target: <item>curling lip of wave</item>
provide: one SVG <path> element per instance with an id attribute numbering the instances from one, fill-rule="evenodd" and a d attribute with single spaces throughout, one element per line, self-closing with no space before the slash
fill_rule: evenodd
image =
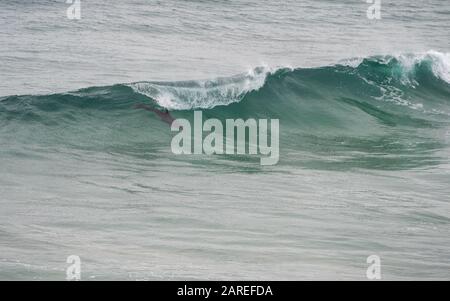
<path id="1" fill-rule="evenodd" d="M 249 92 L 258 90 L 263 86 L 268 75 L 279 69 L 273 69 L 265 67 L 257 67 L 245 73 L 229 77 L 221 77 L 210 80 L 184 81 L 176 82 L 141 82 L 133 83 L 128 85 L 137 93 L 142 94 L 156 101 L 160 106 L 171 109 L 180 110 L 187 110 L 195 108 L 201 108 L 205 109 L 214 107 L 218 105 L 227 105 L 231 103 L 238 102 Z"/>
<path id="2" fill-rule="evenodd" d="M 266 66 L 264 67 L 258 67 L 246 73 L 230 77 L 223 77 L 210 80 L 187 81 L 173 82 L 140 82 L 128 84 L 135 92 L 146 96 L 154 100 L 162 107 L 174 110 L 208 109 L 221 105 L 228 105 L 232 103 L 241 101 L 247 93 L 258 90 L 263 87 L 268 77 L 283 69 L 289 69 L 292 71 L 299 70 L 302 68 L 294 69 L 287 67 L 283 67 L 271 68 Z M 404 84 L 413 85 L 417 84 L 414 80 L 416 69 L 423 63 L 429 64 L 433 75 L 446 83 L 450 83 L 450 53 L 444 53 L 431 50 L 423 53 L 374 56 L 366 58 L 362 57 L 342 60 L 334 66 L 346 66 L 357 70 L 360 67 L 366 62 L 370 62 L 388 66 L 392 64 L 398 66 L 400 70 L 397 75 L 399 80 Z M 392 71 L 392 76 L 395 76 L 394 71 Z"/>
<path id="3" fill-rule="evenodd" d="M 368 58 L 362 57 L 358 57 L 342 60 L 337 64 L 357 68 L 366 60 L 375 61 L 387 65 L 393 62 L 397 62 L 402 67 L 403 75 L 407 76 L 409 75 L 413 75 L 417 66 L 425 62 L 431 63 L 432 73 L 438 78 L 450 84 L 450 53 L 445 53 L 432 50 L 420 53 L 406 53 L 391 55 L 385 55 L 373 56 Z"/>

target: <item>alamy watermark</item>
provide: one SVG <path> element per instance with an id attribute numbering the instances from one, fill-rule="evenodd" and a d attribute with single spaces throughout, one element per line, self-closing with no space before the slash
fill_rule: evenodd
<path id="1" fill-rule="evenodd" d="M 76 281 L 82 280 L 81 279 L 81 260 L 79 256 L 75 255 L 71 255 L 67 257 L 66 263 L 71 264 L 67 267 L 66 272 L 66 280 L 71 281 L 75 280 Z"/>
<path id="2" fill-rule="evenodd" d="M 81 260 L 79 256 L 75 255 L 71 255 L 66 258 L 66 263 L 70 264 L 66 270 L 66 280 L 71 281 L 81 281 Z M 377 255 L 371 255 L 367 257 L 366 262 L 369 265 L 366 270 L 366 275 L 367 279 L 372 280 L 381 280 L 381 258 Z M 149 280 L 155 278 L 173 278 L 176 276 L 172 273 L 166 272 L 162 274 L 156 274 L 152 272 L 147 273 L 137 272 L 131 272 L 127 274 L 129 278 L 141 280 Z"/>
<path id="3" fill-rule="evenodd" d="M 376 19 L 377 20 L 381 19 L 381 0 L 366 0 L 366 3 L 371 4 L 368 8 L 366 14 L 368 19 L 372 20 Z"/>
<path id="4" fill-rule="evenodd" d="M 370 264 L 366 271 L 366 275 L 367 279 L 372 280 L 380 280 L 381 278 L 381 261 L 379 256 L 377 255 L 371 255 L 367 258 L 366 263 Z"/>
<path id="5" fill-rule="evenodd" d="M 269 119 L 248 119 L 244 121 L 243 119 L 226 119 L 224 126 L 221 120 L 217 119 L 208 119 L 203 122 L 202 111 L 194 111 L 194 124 L 192 128 L 190 121 L 186 119 L 176 119 L 171 125 L 171 130 L 179 133 L 174 136 L 171 143 L 171 149 L 173 153 L 177 155 L 184 154 L 236 154 L 241 155 L 245 154 L 256 155 L 261 154 L 260 165 L 274 165 L 278 163 L 279 159 L 279 119 L 270 119 L 270 144 L 268 143 L 269 137 L 268 125 Z M 209 132 L 209 133 L 203 140 L 203 132 Z"/>
<path id="6" fill-rule="evenodd" d="M 67 18 L 71 20 L 80 20 L 81 18 L 81 0 L 67 0 L 66 3 L 71 5 L 67 8 L 66 12 Z"/>
<path id="7" fill-rule="evenodd" d="M 66 0 L 66 4 L 67 4 L 71 5 L 67 8 L 66 14 L 68 19 L 73 20 L 80 20 L 81 18 L 81 0 Z M 366 0 L 366 3 L 371 5 L 367 8 L 366 14 L 368 19 L 372 20 L 376 19 L 377 20 L 381 19 L 381 0 Z"/>

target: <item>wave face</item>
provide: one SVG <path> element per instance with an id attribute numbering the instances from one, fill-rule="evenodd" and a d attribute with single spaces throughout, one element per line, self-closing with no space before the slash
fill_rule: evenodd
<path id="1" fill-rule="evenodd" d="M 62 147 L 101 150 L 137 155 L 170 152 L 170 141 L 172 134 L 166 125 L 152 114 L 144 111 L 132 109 L 133 104 L 144 102 L 172 110 L 174 117 L 192 118 L 192 110 L 203 110 L 205 118 L 278 118 L 280 122 L 280 163 L 298 167 L 325 168 L 355 168 L 397 169 L 436 165 L 447 161 L 450 136 L 450 54 L 430 51 L 423 54 L 406 54 L 395 56 L 380 56 L 347 60 L 335 65 L 316 68 L 275 68 L 259 67 L 245 74 L 202 81 L 162 82 L 143 82 L 102 87 L 92 87 L 64 94 L 11 96 L 0 98 L 1 139 L 15 145 L 34 145 L 44 147 Z"/>

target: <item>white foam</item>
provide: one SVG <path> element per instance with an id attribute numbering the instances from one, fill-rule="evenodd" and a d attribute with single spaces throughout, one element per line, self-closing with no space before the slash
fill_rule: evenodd
<path id="1" fill-rule="evenodd" d="M 135 83 L 129 85 L 134 91 L 154 99 L 160 106 L 174 110 L 186 110 L 198 108 L 207 109 L 222 105 L 227 105 L 234 102 L 238 102 L 244 97 L 246 93 L 260 89 L 264 85 L 266 77 L 274 70 L 266 66 L 255 68 L 244 74 L 230 77 L 218 78 L 211 80 L 190 81 L 170 83 L 143 82 Z"/>
<path id="2" fill-rule="evenodd" d="M 425 52 L 417 53 L 385 55 L 386 56 L 375 56 L 376 59 L 386 64 L 392 61 L 392 59 L 396 59 L 403 68 L 403 78 L 400 79 L 406 84 L 417 84 L 411 80 L 410 76 L 413 75 L 418 65 L 424 62 L 431 62 L 431 70 L 436 77 L 450 84 L 450 53 L 446 53 L 430 50 Z M 349 59 L 342 60 L 338 63 L 341 65 L 357 68 L 365 60 L 362 56 Z"/>
<path id="3" fill-rule="evenodd" d="M 353 58 L 343 59 L 338 62 L 338 65 L 346 66 L 354 68 L 357 68 L 363 62 L 364 58 L 365 57 L 355 57 Z"/>
<path id="4" fill-rule="evenodd" d="M 427 52 L 428 59 L 429 58 L 432 62 L 432 70 L 435 75 L 441 79 L 448 83 L 450 83 L 450 53 L 443 53 L 432 50 L 431 50 Z"/>

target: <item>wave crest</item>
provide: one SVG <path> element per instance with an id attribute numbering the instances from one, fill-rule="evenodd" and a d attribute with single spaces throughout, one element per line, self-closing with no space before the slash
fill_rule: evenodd
<path id="1" fill-rule="evenodd" d="M 365 65 L 371 65 L 371 62 L 389 67 L 390 74 L 395 78 L 400 80 L 405 84 L 415 83 L 414 81 L 416 73 L 423 68 L 428 68 L 436 78 L 438 78 L 450 84 L 450 53 L 446 53 L 430 50 L 422 53 L 405 53 L 393 55 L 374 56 L 366 58 L 362 57 L 353 58 L 340 61 L 337 65 L 342 65 L 358 69 L 362 68 Z"/>
<path id="2" fill-rule="evenodd" d="M 246 73 L 228 77 L 221 77 L 210 80 L 199 80 L 171 82 L 140 82 L 128 84 L 135 92 L 153 99 L 159 106 L 174 110 L 209 109 L 218 106 L 224 106 L 240 101 L 250 92 L 259 90 L 264 86 L 270 76 L 281 70 L 289 72 L 300 72 L 310 70 L 300 68 L 294 69 L 290 68 L 272 68 L 265 66 L 255 68 Z M 430 50 L 424 53 L 371 56 L 373 57 L 347 59 L 329 67 L 337 71 L 340 65 L 351 69 L 344 69 L 350 74 L 358 74 L 364 81 L 369 82 L 383 90 L 398 89 L 395 83 L 415 87 L 420 85 L 419 74 L 423 74 L 427 77 L 433 77 L 450 84 L 450 53 L 446 53 Z M 311 70 L 321 70 L 315 67 Z"/>
<path id="3" fill-rule="evenodd" d="M 210 80 L 187 81 L 173 82 L 143 82 L 133 83 L 128 85 L 137 93 L 142 94 L 155 100 L 160 106 L 174 110 L 188 110 L 196 108 L 207 109 L 221 105 L 227 105 L 231 103 L 238 102 L 249 92 L 258 90 L 264 85 L 266 78 L 272 71 L 269 67 L 257 67 L 244 74 L 228 77 L 222 77 Z"/>

